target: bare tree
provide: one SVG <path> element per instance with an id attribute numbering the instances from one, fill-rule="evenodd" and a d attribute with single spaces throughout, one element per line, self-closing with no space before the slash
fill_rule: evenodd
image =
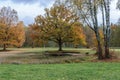
<path id="1" fill-rule="evenodd" d="M 93 30 L 96 36 L 98 47 L 97 45 L 98 50 L 97 51 L 98 55 L 98 59 L 103 59 L 103 53 L 105 53 L 105 58 L 109 58 L 110 56 L 109 52 L 110 36 L 110 0 L 66 0 L 67 5 L 68 4 L 71 4 L 74 11 L 75 9 L 76 11 L 76 12 L 80 17 L 81 19 L 82 17 L 82 22 L 83 22 Z M 99 11 L 102 15 L 101 17 L 103 22 L 102 25 L 103 25 L 104 41 L 104 47 L 102 47 L 100 38 L 99 27 L 98 17 L 98 13 Z"/>
<path id="2" fill-rule="evenodd" d="M 109 53 L 111 52 L 109 52 L 110 38 L 111 31 L 110 28 L 110 0 L 103 0 L 103 6 L 102 9 L 103 7 L 102 13 L 103 17 L 102 15 L 103 21 L 103 28 L 104 36 L 104 40 L 105 54 L 105 58 L 110 58 L 110 54 Z M 106 21 L 106 25 L 104 24 Z M 105 18 L 105 22 L 104 20 Z M 102 4 L 101 3 L 101 5 L 102 5 Z M 104 17 L 104 15 L 105 15 L 105 16 Z M 101 1 L 102 1 L 102 0 L 101 0 Z"/>

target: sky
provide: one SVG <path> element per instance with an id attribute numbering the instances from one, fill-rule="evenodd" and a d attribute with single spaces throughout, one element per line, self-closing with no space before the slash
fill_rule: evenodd
<path id="1" fill-rule="evenodd" d="M 16 10 L 18 12 L 18 16 L 20 21 L 23 21 L 26 26 L 30 24 L 34 23 L 34 18 L 39 15 L 43 15 L 45 13 L 44 10 L 46 8 L 50 8 L 53 4 L 55 0 L 0 0 L 0 8 L 4 6 L 6 7 L 10 6 L 11 8 Z M 110 15 L 111 19 L 111 23 L 117 23 L 117 22 L 120 17 L 120 10 L 117 10 L 116 7 L 117 0 L 112 0 L 111 5 L 111 17 Z M 100 18 L 99 20 L 100 24 L 102 22 Z M 100 14 L 97 15 L 100 16 Z"/>
<path id="2" fill-rule="evenodd" d="M 33 23 L 34 22 L 34 18 L 39 15 L 43 15 L 44 13 L 44 9 L 46 8 L 50 8 L 53 4 L 55 0 L 0 0 L 0 7 L 1 9 L 4 5 L 6 7 L 10 6 L 11 8 L 16 10 L 18 14 L 19 20 L 24 22 L 24 23 L 26 26 Z"/>

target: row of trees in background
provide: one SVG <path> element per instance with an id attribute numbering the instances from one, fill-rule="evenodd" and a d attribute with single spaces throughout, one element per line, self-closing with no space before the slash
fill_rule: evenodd
<path id="1" fill-rule="evenodd" d="M 38 31 L 41 29 L 37 29 L 40 27 L 36 26 L 30 25 L 30 27 L 25 27 L 25 31 L 26 35 L 25 33 L 26 38 L 25 42 L 23 46 L 26 47 L 57 47 L 58 45 L 53 42 L 48 40 L 44 40 L 40 39 L 41 38 L 37 36 L 40 36 L 40 32 Z M 63 46 L 64 47 L 81 47 L 92 48 L 97 47 L 97 43 L 96 38 L 94 32 L 88 27 L 86 26 L 82 28 L 82 30 L 84 34 L 85 38 L 85 42 L 86 42 L 84 46 L 83 46 L 80 44 L 78 43 L 76 46 L 74 43 L 68 42 L 64 43 Z M 112 26 L 111 30 L 111 34 L 110 47 L 120 47 L 120 40 L 119 42 L 120 38 L 119 36 L 120 32 L 120 25 L 116 24 L 112 25 L 114 24 L 110 25 Z M 102 26 L 100 32 L 101 40 L 103 39 L 102 30 Z M 103 41 L 102 44 L 103 46 Z"/>

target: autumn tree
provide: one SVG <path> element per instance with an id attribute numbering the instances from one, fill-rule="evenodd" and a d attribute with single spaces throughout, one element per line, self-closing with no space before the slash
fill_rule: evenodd
<path id="1" fill-rule="evenodd" d="M 14 35 L 15 39 L 14 37 L 15 41 L 14 45 L 18 47 L 18 48 L 22 47 L 22 46 L 25 41 L 25 35 L 24 24 L 21 20 L 20 23 L 19 21 L 15 27 L 14 26 L 14 31 L 15 37 Z"/>
<path id="2" fill-rule="evenodd" d="M 63 5 L 54 5 L 53 7 L 49 9 L 45 9 L 45 15 L 43 16 L 39 15 L 41 16 L 37 16 L 35 23 L 36 24 L 40 27 L 41 27 L 41 30 L 44 36 L 43 39 L 49 39 L 47 40 L 52 41 L 58 44 L 59 48 L 59 51 L 63 50 L 62 49 L 62 47 L 63 43 L 67 42 L 71 42 L 73 41 L 72 34 L 73 34 L 72 31 L 73 31 L 72 28 L 73 30 L 72 26 L 77 22 L 78 22 L 78 18 L 76 14 L 73 12 L 72 12 Z"/>
<path id="3" fill-rule="evenodd" d="M 73 40 L 73 42 L 72 42 L 76 48 L 79 44 L 80 45 L 86 46 L 87 42 L 86 44 L 86 35 L 84 34 L 83 25 L 79 23 L 75 23 L 72 27 L 72 35 L 71 33 Z"/>
<path id="4" fill-rule="evenodd" d="M 9 7 L 2 7 L 4 8 L 0 9 L 0 45 L 4 46 L 3 47 L 3 50 L 6 50 L 7 46 L 12 45 L 16 45 L 14 44 L 18 43 L 20 47 L 22 43 L 21 44 L 21 40 L 20 42 L 18 41 L 18 42 L 16 41 L 22 39 L 21 38 L 21 35 L 19 38 L 19 31 L 24 31 L 20 29 L 22 29 L 21 26 L 22 25 L 17 25 L 18 21 L 18 19 L 17 12 L 13 9 L 12 9 Z M 24 41 L 23 39 L 22 42 Z"/>
<path id="5" fill-rule="evenodd" d="M 87 26 L 84 27 L 84 32 L 86 36 L 86 43 L 87 43 L 86 47 L 88 48 L 92 48 L 97 47 L 97 42 L 95 34 L 93 30 L 92 30 Z M 104 38 L 102 28 L 101 26 L 99 30 L 100 35 L 100 39 L 102 47 L 104 45 L 103 36 Z"/>
<path id="6" fill-rule="evenodd" d="M 45 37 L 42 35 L 46 35 L 42 33 L 44 32 L 41 31 L 41 27 L 39 27 L 39 26 L 35 24 L 31 24 L 30 26 L 29 24 L 29 30 L 28 28 L 29 32 L 29 37 L 30 37 L 32 42 L 31 43 L 33 49 L 35 46 L 44 46 L 44 44 L 45 44 L 49 41 L 42 39 Z"/>

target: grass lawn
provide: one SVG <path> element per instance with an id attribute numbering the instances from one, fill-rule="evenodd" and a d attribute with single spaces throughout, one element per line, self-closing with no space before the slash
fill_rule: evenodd
<path id="1" fill-rule="evenodd" d="M 88 60 L 95 58 L 90 56 L 95 53 L 95 51 L 90 49 L 80 48 L 64 48 L 65 51 L 76 51 L 81 53 L 78 53 L 83 55 L 75 56 L 60 56 L 56 57 L 46 56 L 44 54 L 45 51 L 55 51 L 58 49 L 56 48 L 18 48 L 20 49 L 14 48 L 10 48 L 8 49 L 13 51 L 4 52 L 0 52 L 0 64 L 1 62 L 0 69 L 0 80 L 120 80 L 120 63 L 118 62 L 92 62 Z M 116 49 L 114 50 L 118 52 L 118 55 L 120 51 L 120 49 Z M 85 55 L 86 52 L 89 52 L 90 55 Z M 65 63 L 63 64 L 57 64 L 59 63 Z M 77 63 L 77 62 L 81 62 L 82 63 Z M 71 64 L 66 64 L 66 63 L 70 63 Z M 20 61 L 20 64 L 16 64 L 19 63 Z M 50 63 L 52 64 L 49 64 Z M 54 63 L 56 64 L 53 64 Z"/>
<path id="2" fill-rule="evenodd" d="M 41 53 L 39 52 L 50 51 L 57 51 L 59 49 L 55 47 L 53 48 L 47 47 L 45 48 L 6 48 L 9 50 L 14 50 L 12 51 L 17 50 L 27 52 L 36 52 L 37 54 L 37 52 Z M 82 52 L 80 51 L 87 52 L 89 51 L 90 53 L 92 50 L 91 49 L 81 48 L 63 48 L 63 50 L 68 51 L 78 51 Z M 1 51 L 3 49 L 1 48 L 0 48 Z"/>
<path id="3" fill-rule="evenodd" d="M 120 80 L 120 63 L 105 63 L 101 62 L 93 63 L 89 62 L 91 63 L 86 63 L 70 64 L 35 64 L 37 65 L 33 64 L 30 64 L 29 65 L 27 64 L 23 65 L 19 64 L 21 65 L 6 64 L 0 65 L 0 80 Z"/>

